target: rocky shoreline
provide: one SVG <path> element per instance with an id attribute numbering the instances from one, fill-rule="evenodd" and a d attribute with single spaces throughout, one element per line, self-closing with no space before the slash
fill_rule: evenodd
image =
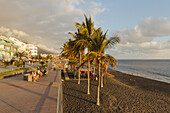
<path id="1" fill-rule="evenodd" d="M 142 112 L 149 112 L 166 113 L 170 112 L 170 84 L 149 79 L 136 76 L 134 76 L 119 72 L 118 71 L 108 70 L 108 73 L 114 75 L 114 78 L 106 78 L 105 81 L 106 83 L 102 89 L 101 87 L 100 98 L 100 106 L 96 106 L 97 90 L 97 81 L 91 81 L 91 94 L 87 96 L 87 81 L 85 80 L 81 81 L 81 85 L 78 85 L 76 80 L 72 80 L 64 81 L 63 84 L 63 109 L 65 113 L 68 112 L 78 112 L 82 113 L 97 112 L 103 112 L 107 113 L 112 112 L 133 112 L 137 113 Z"/>

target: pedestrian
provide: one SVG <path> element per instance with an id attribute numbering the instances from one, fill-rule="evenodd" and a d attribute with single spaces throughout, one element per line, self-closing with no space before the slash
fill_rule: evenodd
<path id="1" fill-rule="evenodd" d="M 23 68 L 25 68 L 25 61 L 23 61 Z"/>
<path id="2" fill-rule="evenodd" d="M 47 76 L 48 72 L 47 68 L 45 68 L 43 74 L 43 76 Z"/>

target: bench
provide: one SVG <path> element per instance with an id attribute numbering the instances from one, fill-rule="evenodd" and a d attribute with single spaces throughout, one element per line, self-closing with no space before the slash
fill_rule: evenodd
<path id="1" fill-rule="evenodd" d="M 23 79 L 24 80 L 28 81 L 32 81 L 32 75 L 28 74 L 24 74 Z"/>

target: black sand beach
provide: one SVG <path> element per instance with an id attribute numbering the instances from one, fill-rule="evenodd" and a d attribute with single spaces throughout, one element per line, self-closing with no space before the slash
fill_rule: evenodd
<path id="1" fill-rule="evenodd" d="M 72 80 L 64 81 L 63 84 L 63 96 L 64 106 L 63 108 L 65 113 L 70 112 L 88 113 L 93 112 L 103 112 L 107 113 L 114 112 L 133 112 L 137 113 L 144 112 L 168 113 L 170 112 L 170 84 L 162 82 L 152 80 L 140 77 L 130 75 L 110 70 L 108 72 L 114 75 L 116 77 L 112 78 L 107 78 L 106 83 L 102 89 L 101 87 L 100 98 L 100 106 L 96 106 L 97 88 L 97 81 L 91 81 L 91 94 L 87 96 L 87 81 L 85 80 L 81 81 L 81 85 L 78 85 L 76 80 Z"/>

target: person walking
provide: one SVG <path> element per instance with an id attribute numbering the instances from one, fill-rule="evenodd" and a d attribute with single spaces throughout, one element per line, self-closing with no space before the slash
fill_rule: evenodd
<path id="1" fill-rule="evenodd" d="M 25 61 L 23 61 L 23 68 L 25 68 Z"/>

